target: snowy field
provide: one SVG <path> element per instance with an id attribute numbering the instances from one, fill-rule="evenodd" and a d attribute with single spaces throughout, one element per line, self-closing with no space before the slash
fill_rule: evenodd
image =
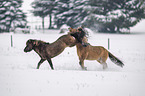
<path id="1" fill-rule="evenodd" d="M 76 47 L 66 48 L 63 53 L 56 57 L 52 59 L 53 64 L 55 70 L 52 71 L 46 60 L 40 67 L 40 69 L 36 69 L 37 64 L 41 58 L 33 51 L 28 53 L 24 53 L 23 51 L 25 44 L 28 39 L 37 39 L 49 42 L 54 42 L 58 37 L 62 35 L 57 32 L 49 32 L 52 34 L 13 34 L 13 47 L 11 47 L 10 38 L 11 34 L 7 33 L 0 34 L 0 96 L 145 96 L 145 34 L 131 34 L 133 35 L 125 34 L 94 34 L 89 38 L 89 42 L 93 45 L 103 46 L 106 48 L 108 47 L 107 43 L 108 38 L 110 38 L 110 49 L 109 51 L 122 60 L 125 65 L 123 69 L 115 65 L 111 60 L 107 60 L 108 65 L 108 69 L 103 70 L 101 65 L 95 61 L 85 61 L 85 65 L 88 70 L 84 71 L 82 70 L 78 63 L 79 62 L 76 51 Z"/>

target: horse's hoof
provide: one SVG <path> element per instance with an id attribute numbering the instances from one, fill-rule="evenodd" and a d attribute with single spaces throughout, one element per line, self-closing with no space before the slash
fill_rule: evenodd
<path id="1" fill-rule="evenodd" d="M 87 67 L 85 67 L 81 69 L 86 70 L 87 70 Z"/>

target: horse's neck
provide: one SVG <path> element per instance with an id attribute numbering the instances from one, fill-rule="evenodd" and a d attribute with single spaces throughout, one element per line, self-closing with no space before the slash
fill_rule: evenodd
<path id="1" fill-rule="evenodd" d="M 40 41 L 39 45 L 34 46 L 34 48 L 33 48 L 35 52 L 39 54 L 39 55 L 46 50 L 46 46 L 50 45 L 49 44 L 41 43 Z"/>
<path id="2" fill-rule="evenodd" d="M 83 47 L 81 43 L 77 43 L 76 45 L 77 49 L 80 49 L 80 51 Z"/>
<path id="3" fill-rule="evenodd" d="M 86 50 L 89 50 L 91 45 L 87 45 L 87 47 L 85 47 L 80 43 L 78 43 L 76 44 L 77 52 L 83 52 L 81 51 L 86 52 L 88 51 Z"/>

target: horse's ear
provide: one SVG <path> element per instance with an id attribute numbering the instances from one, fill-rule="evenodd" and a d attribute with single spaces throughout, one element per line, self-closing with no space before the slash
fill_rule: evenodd
<path id="1" fill-rule="evenodd" d="M 34 40 L 36 41 L 33 41 L 33 44 L 37 46 L 38 45 L 38 41 Z"/>

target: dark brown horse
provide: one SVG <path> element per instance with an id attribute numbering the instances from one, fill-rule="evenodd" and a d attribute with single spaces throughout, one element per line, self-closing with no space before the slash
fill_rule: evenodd
<path id="1" fill-rule="evenodd" d="M 63 52 L 63 50 L 67 47 L 71 47 L 75 46 L 76 42 L 76 39 L 72 36 L 69 34 L 68 35 L 64 35 L 59 38 L 54 42 L 50 44 L 43 41 L 30 39 L 26 42 L 26 46 L 24 50 L 24 52 L 29 52 L 33 50 L 41 57 L 41 59 L 38 64 L 37 67 L 38 70 L 40 66 L 46 59 L 49 63 L 52 70 L 53 68 L 54 70 L 53 65 L 51 59 L 52 58 L 58 55 Z"/>
<path id="2" fill-rule="evenodd" d="M 81 34 L 85 34 L 84 30 L 82 29 L 84 28 L 78 28 L 76 31 L 78 30 L 82 32 L 83 33 L 77 32 L 76 33 L 74 32 L 73 31 L 71 35 L 75 37 L 77 41 L 78 39 L 79 43 L 76 44 L 77 52 L 80 62 L 78 63 L 81 65 L 82 69 L 86 69 L 86 67 L 84 67 L 84 60 L 95 60 L 99 62 L 99 63 L 103 65 L 103 69 L 106 69 L 107 68 L 107 64 L 106 61 L 108 57 L 110 58 L 112 62 L 113 62 L 117 65 L 121 67 L 125 66 L 124 65 L 123 62 L 116 57 L 108 51 L 108 50 L 101 46 L 93 46 L 88 43 L 87 42 L 86 37 L 85 39 L 85 35 L 79 35 Z"/>

